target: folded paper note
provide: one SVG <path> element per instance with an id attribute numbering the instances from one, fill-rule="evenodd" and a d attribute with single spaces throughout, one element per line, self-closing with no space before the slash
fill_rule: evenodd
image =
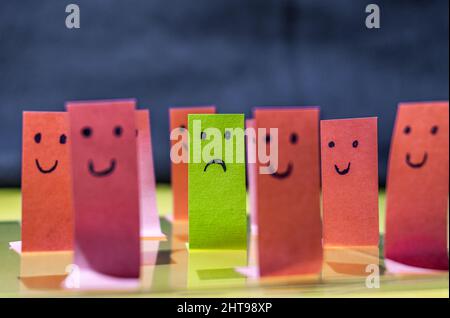
<path id="1" fill-rule="evenodd" d="M 251 229 L 252 233 L 257 233 L 257 212 L 256 177 L 257 172 L 256 157 L 256 142 L 255 119 L 246 119 L 246 131 L 254 130 L 255 134 L 250 134 L 246 136 L 247 165 L 247 177 L 248 189 L 250 205 L 249 204 L 250 210 Z"/>
<path id="2" fill-rule="evenodd" d="M 188 217 L 188 167 L 187 163 L 188 155 L 188 138 L 187 134 L 188 120 L 188 114 L 212 114 L 216 112 L 215 106 L 205 106 L 203 107 L 194 107 L 170 108 L 169 112 L 170 118 L 170 132 L 181 136 L 171 141 L 171 145 L 174 152 L 178 156 L 182 157 L 183 161 L 177 162 L 171 161 L 171 183 L 173 195 L 173 219 L 177 221 L 187 221 Z"/>
<path id="3" fill-rule="evenodd" d="M 69 114 L 71 146 L 73 185 L 75 216 L 75 264 L 87 272 L 91 270 L 103 275 L 108 275 L 123 278 L 138 278 L 140 269 L 140 248 L 139 195 L 135 100 L 118 100 L 114 101 L 68 102 L 67 109 Z"/>
<path id="4" fill-rule="evenodd" d="M 266 108 L 256 109 L 254 113 L 255 119 L 255 125 L 258 130 L 257 141 L 259 147 L 269 153 L 270 144 L 278 142 L 278 164 L 276 170 L 274 162 L 263 162 L 262 158 L 258 155 L 257 185 L 258 229 L 258 248 L 259 270 L 261 276 L 320 275 L 322 260 L 320 201 L 319 125 L 319 108 L 310 108 Z M 269 166 L 275 170 L 269 174 L 263 174 L 260 169 Z M 274 135 L 270 128 L 276 128 L 279 136 Z M 265 132 L 260 131 L 264 128 Z"/>
<path id="5" fill-rule="evenodd" d="M 61 112 L 23 112 L 23 141 L 22 176 L 22 252 L 73 250 L 73 219 L 69 148 L 70 140 L 68 136 L 68 122 L 67 113 Z"/>
<path id="6" fill-rule="evenodd" d="M 447 230 L 449 178 L 449 102 L 430 102 L 428 103 L 412 103 L 400 104 L 398 108 L 391 146 L 387 179 L 387 194 L 385 248 L 385 257 L 410 266 L 441 270 L 448 270 L 448 251 L 447 246 L 448 234 Z"/>
<path id="7" fill-rule="evenodd" d="M 377 118 L 359 118 L 355 119 L 325 120 L 321 121 L 322 190 L 323 200 L 323 234 L 325 247 L 342 246 L 378 246 L 379 236 L 378 211 L 378 172 L 377 149 Z"/>
<path id="8" fill-rule="evenodd" d="M 190 138 L 190 161 L 188 167 L 188 183 L 189 229 L 189 249 L 246 249 L 247 220 L 246 211 L 244 120 L 244 114 L 214 114 L 212 115 L 188 115 L 189 121 L 188 125 Z"/>
<path id="9" fill-rule="evenodd" d="M 157 209 L 156 192 L 153 158 L 151 134 L 150 127 L 150 115 L 148 110 L 136 110 L 136 126 L 138 157 L 139 182 L 140 198 L 140 215 L 141 237 L 150 238 L 160 237 L 164 236 L 161 231 L 159 217 Z"/>

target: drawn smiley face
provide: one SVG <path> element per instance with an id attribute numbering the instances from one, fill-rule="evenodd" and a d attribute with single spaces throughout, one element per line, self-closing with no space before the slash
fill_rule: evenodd
<path id="1" fill-rule="evenodd" d="M 426 163 L 428 159 L 428 152 L 424 151 L 421 157 L 419 155 L 420 160 L 414 161 L 413 156 L 410 152 L 406 152 L 405 158 L 405 162 L 410 168 L 414 169 L 418 169 L 423 167 Z M 408 136 L 412 135 L 413 131 L 413 127 L 410 125 L 406 125 L 403 129 L 403 134 Z M 432 125 L 429 130 L 429 132 L 431 136 L 435 136 L 438 134 L 439 130 L 439 126 L 437 125 Z"/>
<path id="2" fill-rule="evenodd" d="M 63 112 L 24 112 L 23 133 L 23 175 L 34 174 L 45 176 L 48 181 L 50 181 L 50 176 L 64 176 L 70 167 L 69 152 L 68 123 L 67 114 Z"/>
<path id="3" fill-rule="evenodd" d="M 335 162 L 334 167 L 334 168 L 337 174 L 342 175 L 346 175 L 350 172 L 351 166 L 351 161 L 347 161 L 349 162 L 343 167 L 341 165 L 341 167 L 337 164 Z M 328 142 L 328 148 L 332 149 L 336 147 L 336 142 L 332 140 Z M 352 147 L 356 149 L 359 145 L 359 143 L 358 139 L 354 139 L 352 143 Z"/>
<path id="4" fill-rule="evenodd" d="M 118 100 L 114 101 L 70 102 L 67 106 L 70 122 L 70 131 L 74 172 L 83 176 L 96 179 L 95 186 L 102 182 L 99 180 L 108 180 L 110 186 L 114 186 L 115 182 L 127 177 L 135 167 L 134 163 L 137 154 L 136 147 L 140 132 L 137 129 L 136 123 L 135 100 Z"/>
<path id="5" fill-rule="evenodd" d="M 422 171 L 429 172 L 437 167 L 444 151 L 448 146 L 448 103 L 437 102 L 431 103 L 412 103 L 400 104 L 398 110 L 391 149 L 390 164 L 397 164 L 407 171 L 413 172 L 416 177 Z"/>
<path id="6" fill-rule="evenodd" d="M 254 110 L 257 139 L 256 155 L 257 163 L 258 187 L 264 189 L 271 189 L 271 191 L 275 191 L 273 187 L 276 186 L 279 193 L 289 193 L 294 196 L 298 194 L 295 190 L 289 190 L 293 187 L 297 187 L 301 178 L 307 178 L 304 180 L 314 180 L 319 172 L 317 164 L 319 157 L 319 153 L 318 128 L 320 111 L 318 107 L 281 107 L 277 108 L 259 107 Z"/>
<path id="7" fill-rule="evenodd" d="M 111 175 L 115 171 L 117 164 L 117 159 L 112 157 L 109 161 L 109 166 L 102 169 L 95 168 L 95 164 L 93 159 L 89 159 L 87 164 L 88 170 L 91 175 L 95 177 L 105 177 Z M 86 126 L 81 129 L 80 133 L 83 138 L 90 139 L 94 133 L 94 129 L 90 126 Z M 121 125 L 115 125 L 111 132 L 113 138 L 121 138 L 123 133 L 123 129 Z"/>
<path id="8" fill-rule="evenodd" d="M 338 182 L 341 188 L 345 185 L 351 187 L 358 180 L 362 180 L 372 178 L 377 172 L 377 118 L 373 117 L 367 118 L 355 118 L 328 120 L 321 120 L 321 154 L 322 180 L 335 180 L 331 184 Z"/>
<path id="9" fill-rule="evenodd" d="M 270 174 L 270 176 L 276 179 L 283 179 L 288 178 L 292 174 L 294 167 L 294 165 L 292 161 L 288 161 L 285 169 L 284 170 L 280 170 L 280 168 Z M 290 144 L 294 146 L 299 142 L 299 138 L 297 133 L 295 132 L 291 132 L 290 131 L 288 140 L 278 141 L 284 143 L 288 142 Z M 272 137 L 269 132 L 269 134 L 266 134 L 265 139 L 266 148 L 267 147 L 269 148 Z"/>
<path id="10" fill-rule="evenodd" d="M 48 167 L 39 161 L 39 158 L 35 158 L 35 163 L 37 168 L 39 172 L 43 174 L 47 174 L 51 173 L 57 169 L 59 162 L 58 158 L 54 160 L 53 164 L 49 165 Z M 34 142 L 35 144 L 39 144 L 44 143 L 44 139 L 47 137 L 51 138 L 49 137 L 51 136 L 43 136 L 43 132 L 37 132 L 34 136 Z M 59 142 L 60 145 L 65 145 L 67 141 L 67 134 L 63 133 L 59 135 L 59 141 L 53 140 L 54 144 L 55 143 Z M 49 139 L 48 143 L 52 142 Z"/>

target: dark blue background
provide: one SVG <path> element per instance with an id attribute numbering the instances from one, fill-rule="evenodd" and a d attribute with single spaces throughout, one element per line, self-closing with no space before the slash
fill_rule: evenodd
<path id="1" fill-rule="evenodd" d="M 157 181 L 169 181 L 168 106 L 216 104 L 220 112 L 244 112 L 249 115 L 252 106 L 275 105 L 321 105 L 323 118 L 339 118 L 365 116 L 379 116 L 380 181 L 384 182 L 388 150 L 397 102 L 402 101 L 448 99 L 449 42 L 448 1 L 310 0 L 139 0 L 116 1 L 72 0 L 2 0 L 0 4 L 0 186 L 19 185 L 21 158 L 21 111 L 26 110 L 63 110 L 65 100 L 137 97 L 140 108 L 149 107 L 152 113 L 152 127 Z M 65 27 L 65 6 L 71 2 L 79 4 L 81 9 L 81 30 L 70 30 Z M 381 8 L 381 30 L 368 30 L 365 26 L 365 5 L 376 2 Z"/>

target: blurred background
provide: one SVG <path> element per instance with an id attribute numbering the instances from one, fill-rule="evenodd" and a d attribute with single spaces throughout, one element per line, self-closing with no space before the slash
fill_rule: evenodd
<path id="1" fill-rule="evenodd" d="M 63 110 L 66 100 L 103 99 L 134 97 L 138 99 L 139 107 L 151 109 L 156 176 L 158 182 L 170 182 L 168 107 L 216 104 L 220 113 L 237 112 L 250 116 L 252 106 L 321 105 L 323 119 L 367 116 L 379 116 L 379 148 L 380 182 L 384 184 L 389 145 L 397 103 L 401 101 L 449 100 L 449 0 L 424 1 L 336 0 L 136 0 L 118 1 L 96 0 L 2 0 L 0 4 L 0 187 L 20 186 L 21 148 L 21 123 L 23 110 Z M 370 3 L 379 4 L 381 11 L 381 29 L 367 29 L 365 7 Z M 67 29 L 65 7 L 70 3 L 78 4 L 81 11 L 81 29 Z"/>

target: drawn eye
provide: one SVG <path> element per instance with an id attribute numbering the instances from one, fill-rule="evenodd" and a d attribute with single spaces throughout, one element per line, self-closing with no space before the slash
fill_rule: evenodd
<path id="1" fill-rule="evenodd" d="M 92 129 L 89 127 L 85 127 L 81 130 L 81 133 L 85 138 L 89 138 L 92 134 Z"/>
<path id="2" fill-rule="evenodd" d="M 411 130 L 411 127 L 409 126 L 405 126 L 403 131 L 405 135 L 406 134 L 410 134 Z"/>
<path id="3" fill-rule="evenodd" d="M 438 127 L 439 126 L 435 125 L 431 128 L 431 133 L 432 135 L 436 135 L 438 131 Z"/>
<path id="4" fill-rule="evenodd" d="M 120 126 L 116 126 L 113 131 L 113 132 L 116 137 L 120 137 L 122 135 L 123 131 L 122 127 Z"/>
<path id="5" fill-rule="evenodd" d="M 225 130 L 224 137 L 227 141 L 228 140 L 231 138 L 231 132 L 227 130 L 226 132 Z"/>
<path id="6" fill-rule="evenodd" d="M 42 136 L 41 133 L 36 133 L 34 137 L 34 141 L 39 144 L 41 141 Z"/>
<path id="7" fill-rule="evenodd" d="M 60 144 L 66 144 L 67 138 L 68 137 L 64 134 L 62 134 L 59 139 Z"/>
<path id="8" fill-rule="evenodd" d="M 335 142 L 334 141 L 330 141 L 328 144 L 328 147 L 331 148 L 335 147 Z"/>
<path id="9" fill-rule="evenodd" d="M 290 136 L 290 141 L 292 144 L 296 144 L 298 141 L 298 135 L 296 133 L 292 133 Z"/>
<path id="10" fill-rule="evenodd" d="M 353 148 L 357 148 L 359 144 L 358 140 L 354 140 L 352 144 Z"/>
<path id="11" fill-rule="evenodd" d="M 206 140 L 206 136 L 207 137 L 205 132 L 201 132 L 200 138 L 203 140 Z"/>
<path id="12" fill-rule="evenodd" d="M 271 138 L 270 134 L 267 134 L 265 138 L 265 140 L 267 144 L 270 143 L 271 139 Z"/>

